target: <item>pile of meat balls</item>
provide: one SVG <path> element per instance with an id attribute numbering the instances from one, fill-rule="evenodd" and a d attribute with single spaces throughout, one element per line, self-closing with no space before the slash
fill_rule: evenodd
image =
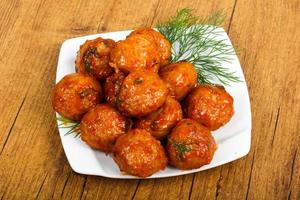
<path id="1" fill-rule="evenodd" d="M 180 169 L 194 169 L 210 163 L 218 146 L 210 132 L 219 128 L 228 122 L 234 113 L 233 104 L 233 99 L 222 86 L 197 84 L 197 72 L 193 64 L 184 61 L 175 63 L 169 63 L 172 48 L 170 42 L 160 33 L 150 28 L 142 28 L 134 31 L 124 40 L 116 42 L 110 39 L 99 38 L 92 40 L 87 40 L 79 49 L 75 63 L 77 73 L 67 75 L 56 84 L 53 90 L 52 102 L 54 110 L 64 117 L 76 121 L 80 121 L 80 129 L 81 139 L 92 148 L 107 153 L 111 153 L 113 158 L 123 173 L 141 177 L 147 177 L 166 168 L 167 164 Z"/>

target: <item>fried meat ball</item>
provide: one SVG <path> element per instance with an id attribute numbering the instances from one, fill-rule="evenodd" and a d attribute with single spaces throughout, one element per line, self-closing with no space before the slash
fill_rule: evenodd
<path id="1" fill-rule="evenodd" d="M 168 137 L 167 145 L 166 149 L 169 157 L 169 163 L 174 166 L 180 169 L 194 169 L 210 163 L 214 155 L 217 146 L 214 139 L 211 134 L 210 130 L 193 120 L 189 119 L 184 119 L 179 122 Z"/>
<path id="2" fill-rule="evenodd" d="M 161 145 L 159 141 L 152 137 L 151 134 L 144 130 L 140 129 L 132 129 L 124 135 L 120 136 L 117 140 L 115 145 L 113 154 L 113 158 L 118 165 L 121 171 L 129 174 L 141 177 L 146 177 L 151 175 L 165 168 L 167 164 L 167 158 L 164 149 Z"/>
<path id="3" fill-rule="evenodd" d="M 197 82 L 197 72 L 192 64 L 188 62 L 180 62 L 176 63 L 173 63 L 162 67 L 159 73 L 160 77 L 165 81 L 169 88 L 172 96 L 174 96 L 177 100 L 181 100 L 194 88 Z"/>
<path id="4" fill-rule="evenodd" d="M 165 83 L 159 78 L 158 74 L 152 72 L 136 71 L 129 74 L 124 80 L 119 94 L 117 100 L 117 104 L 120 111 L 127 116 L 138 117 L 144 116 L 156 110 L 164 104 L 168 93 L 168 89 Z"/>
<path id="5" fill-rule="evenodd" d="M 181 105 L 173 98 L 169 96 L 168 96 L 163 106 L 157 110 L 143 118 L 139 119 L 136 123 L 136 128 L 144 129 L 151 133 L 155 138 L 159 139 L 163 139 L 177 123 L 178 122 L 182 119 L 182 114 Z"/>
<path id="6" fill-rule="evenodd" d="M 155 43 L 148 37 L 140 34 L 136 34 L 129 37 L 124 40 L 117 42 L 116 47 L 111 51 L 110 64 L 116 71 L 120 70 L 124 72 L 132 72 L 141 69 L 154 72 L 158 72 L 160 64 L 160 58 L 158 50 Z"/>
<path id="7" fill-rule="evenodd" d="M 115 73 L 108 77 L 105 81 L 104 88 L 104 92 L 105 98 L 108 104 L 115 107 L 116 106 L 117 98 L 118 95 L 120 91 L 123 81 L 125 78 L 125 74 L 121 72 L 117 73 Z"/>
<path id="8" fill-rule="evenodd" d="M 98 80 L 102 80 L 106 78 L 114 72 L 113 68 L 109 66 L 109 61 L 111 49 L 115 47 L 116 43 L 113 40 L 109 39 L 103 39 L 99 37 L 93 40 L 87 40 L 84 44 L 80 46 L 80 50 L 78 52 L 77 57 L 75 62 L 76 70 L 78 73 L 82 73 L 87 74 L 93 76 Z"/>
<path id="9" fill-rule="evenodd" d="M 211 130 L 215 130 L 226 124 L 230 120 L 234 113 L 233 100 L 230 94 L 226 92 L 225 88 L 223 86 L 207 85 L 200 85 L 191 92 L 188 96 L 185 102 L 186 106 L 185 110 L 188 117 L 193 119 L 207 127 Z"/>
<path id="10" fill-rule="evenodd" d="M 127 129 L 127 123 L 126 118 L 121 115 L 116 109 L 106 104 L 99 104 L 94 108 L 84 115 L 80 124 L 81 139 L 94 149 L 100 150 L 106 152 L 111 152 L 117 138 L 125 133 Z"/>
<path id="11" fill-rule="evenodd" d="M 146 35 L 150 37 L 150 39 L 152 39 L 156 45 L 160 56 L 160 62 L 161 66 L 168 64 L 171 56 L 171 50 L 172 46 L 170 42 L 160 33 L 150 28 L 141 28 L 132 32 L 129 36 L 130 37 L 131 35 L 138 34 Z"/>
<path id="12" fill-rule="evenodd" d="M 72 120 L 79 121 L 85 113 L 95 106 L 99 103 L 102 97 L 102 91 L 101 87 L 97 81 L 88 75 L 74 73 L 66 76 L 61 80 L 57 83 L 53 90 L 52 103 L 54 110 L 63 116 L 67 118 Z"/>

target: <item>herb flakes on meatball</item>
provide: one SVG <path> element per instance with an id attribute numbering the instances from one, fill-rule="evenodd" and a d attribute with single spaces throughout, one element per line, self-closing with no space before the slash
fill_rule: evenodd
<path id="1" fill-rule="evenodd" d="M 72 120 L 79 121 L 83 116 L 87 112 L 98 104 L 102 98 L 102 90 L 100 84 L 96 80 L 89 76 L 82 74 L 73 73 L 66 76 L 56 84 L 53 90 L 52 103 L 54 110 L 63 116 L 67 118 Z"/>
<path id="2" fill-rule="evenodd" d="M 79 50 L 77 54 L 77 57 L 75 62 L 76 70 L 78 73 L 82 73 L 90 75 L 94 77 L 99 80 L 103 80 L 113 73 L 113 69 L 109 64 L 110 54 L 111 50 L 115 47 L 116 43 L 113 40 L 109 39 L 104 39 L 99 37 L 93 40 L 88 40 L 83 44 L 81 45 Z"/>
<path id="3" fill-rule="evenodd" d="M 213 158 L 215 151 L 217 146 L 213 137 L 211 134 L 210 130 L 193 120 L 189 119 L 184 119 L 179 122 L 168 137 L 167 145 L 166 149 L 168 154 L 170 164 L 180 169 L 194 169 L 210 163 Z"/>
<path id="4" fill-rule="evenodd" d="M 144 116 L 156 110 L 164 104 L 168 93 L 168 89 L 166 85 L 159 77 L 155 72 L 136 71 L 129 74 L 124 80 L 117 100 L 118 108 L 121 112 L 128 116 L 137 117 Z"/>

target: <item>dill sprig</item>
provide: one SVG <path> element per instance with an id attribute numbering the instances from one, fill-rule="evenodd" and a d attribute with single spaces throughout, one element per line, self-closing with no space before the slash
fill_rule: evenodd
<path id="1" fill-rule="evenodd" d="M 71 120 L 62 116 L 58 117 L 55 117 L 57 118 L 55 119 L 59 121 L 58 126 L 58 127 L 63 129 L 67 129 L 69 130 L 65 133 L 65 137 L 67 135 L 74 134 L 74 136 L 75 138 L 80 136 L 80 122 Z"/>
<path id="2" fill-rule="evenodd" d="M 219 39 L 222 31 L 219 27 L 225 21 L 226 17 L 223 11 L 218 11 L 209 16 L 204 18 L 200 18 L 192 14 L 192 10 L 184 7 L 184 9 L 178 10 L 176 16 L 171 17 L 168 21 L 158 24 L 158 31 L 164 35 L 172 44 L 172 53 L 171 62 L 188 61 L 194 64 L 198 74 L 198 82 L 212 84 L 216 79 L 224 85 L 229 85 L 230 82 L 238 82 L 241 80 L 236 75 L 227 68 L 222 66 L 222 64 L 232 62 L 232 55 L 235 55 L 234 48 L 223 39 Z"/>

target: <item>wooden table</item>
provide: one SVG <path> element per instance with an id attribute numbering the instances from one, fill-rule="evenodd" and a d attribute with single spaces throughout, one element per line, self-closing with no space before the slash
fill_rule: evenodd
<path id="1" fill-rule="evenodd" d="M 58 1 L 46 0 L 0 0 L 0 83 L 0 199 L 141 199 L 300 199 L 300 27 L 300 0 L 226 0 L 204 1 L 191 0 L 179 1 L 156 0 L 150 1 L 142 0 L 136 1 L 122 0 L 103 1 L 97 0 Z M 251 98 L 253 123 L 251 152 L 245 157 L 234 162 L 209 170 L 184 176 L 151 180 L 116 180 L 100 177 L 80 175 L 72 171 L 64 154 L 54 119 L 54 113 L 51 107 L 51 91 L 54 85 L 58 55 L 61 44 L 67 38 L 97 33 L 136 28 L 143 26 L 154 26 L 159 20 L 163 20 L 175 13 L 176 8 L 192 7 L 198 15 L 204 16 L 216 9 L 224 9 L 227 14 L 227 19 L 224 27 L 229 34 L 234 44 L 242 48 L 239 56 L 246 78 Z"/>

